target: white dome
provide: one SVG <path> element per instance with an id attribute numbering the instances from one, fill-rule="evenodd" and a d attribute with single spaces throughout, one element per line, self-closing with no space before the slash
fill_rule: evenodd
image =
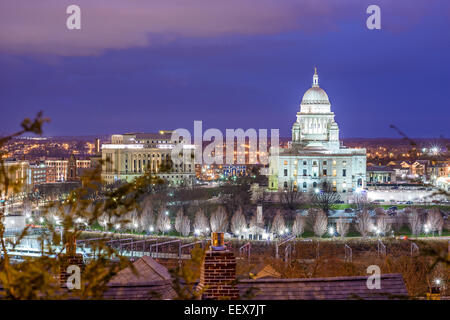
<path id="1" fill-rule="evenodd" d="M 327 94 L 324 90 L 317 86 L 313 86 L 305 92 L 302 99 L 301 104 L 330 104 L 330 102 Z"/>

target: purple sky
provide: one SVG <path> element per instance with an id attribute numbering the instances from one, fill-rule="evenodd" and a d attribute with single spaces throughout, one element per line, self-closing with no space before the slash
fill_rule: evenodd
<path id="1" fill-rule="evenodd" d="M 388 125 L 394 124 L 412 137 L 450 137 L 450 0 L 391 0 L 377 1 L 355 0 L 138 0 L 131 1 L 119 0 L 1 0 L 0 7 L 0 135 L 14 131 L 22 119 L 41 110 L 53 121 L 45 127 L 45 135 L 75 135 L 102 134 L 182 128 L 193 129 L 193 120 L 203 120 L 203 128 L 279 128 L 282 136 L 289 136 L 302 95 L 311 85 L 314 65 L 318 68 L 320 85 L 328 92 L 343 137 L 399 137 Z M 82 9 L 82 30 L 70 31 L 65 28 L 66 6 L 77 3 Z M 382 30 L 366 29 L 366 9 L 370 3 L 381 6 Z"/>

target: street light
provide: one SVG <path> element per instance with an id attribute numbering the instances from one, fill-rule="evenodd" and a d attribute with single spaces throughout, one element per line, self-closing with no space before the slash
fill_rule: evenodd
<path id="1" fill-rule="evenodd" d="M 329 229 L 329 234 L 333 236 L 334 236 L 334 229 L 335 228 L 331 227 Z"/>
<path id="2" fill-rule="evenodd" d="M 315 192 L 317 195 L 320 191 L 320 189 L 319 188 L 315 188 Z"/>

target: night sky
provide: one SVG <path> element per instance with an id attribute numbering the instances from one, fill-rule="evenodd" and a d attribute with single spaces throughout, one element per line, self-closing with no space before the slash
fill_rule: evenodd
<path id="1" fill-rule="evenodd" d="M 394 124 L 411 137 L 450 137 L 450 0 L 370 0 L 220 0 L 69 0 L 1 0 L 0 8 L 0 135 L 15 131 L 24 117 L 31 117 L 41 109 L 53 121 L 45 127 L 45 135 L 91 135 L 182 128 L 193 129 L 193 120 L 203 120 L 203 128 L 279 128 L 281 136 L 288 136 L 303 94 L 311 85 L 314 66 L 318 68 L 320 86 L 328 93 L 343 137 L 400 137 L 389 125 Z M 82 30 L 66 30 L 66 6 L 78 3 L 82 12 Z M 370 3 L 381 6 L 381 30 L 367 30 L 366 25 L 366 9 Z"/>

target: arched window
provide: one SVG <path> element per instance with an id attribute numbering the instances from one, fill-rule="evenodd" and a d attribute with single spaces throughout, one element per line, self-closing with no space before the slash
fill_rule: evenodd
<path id="1" fill-rule="evenodd" d="M 317 183 L 315 181 L 313 184 L 314 189 L 315 188 L 317 187 Z"/>
<path id="2" fill-rule="evenodd" d="M 305 182 L 303 182 L 303 188 L 307 189 L 305 188 L 307 188 L 307 183 Z"/>
<path id="3" fill-rule="evenodd" d="M 284 184 L 284 188 L 287 188 L 288 186 L 287 182 L 285 180 Z"/>

